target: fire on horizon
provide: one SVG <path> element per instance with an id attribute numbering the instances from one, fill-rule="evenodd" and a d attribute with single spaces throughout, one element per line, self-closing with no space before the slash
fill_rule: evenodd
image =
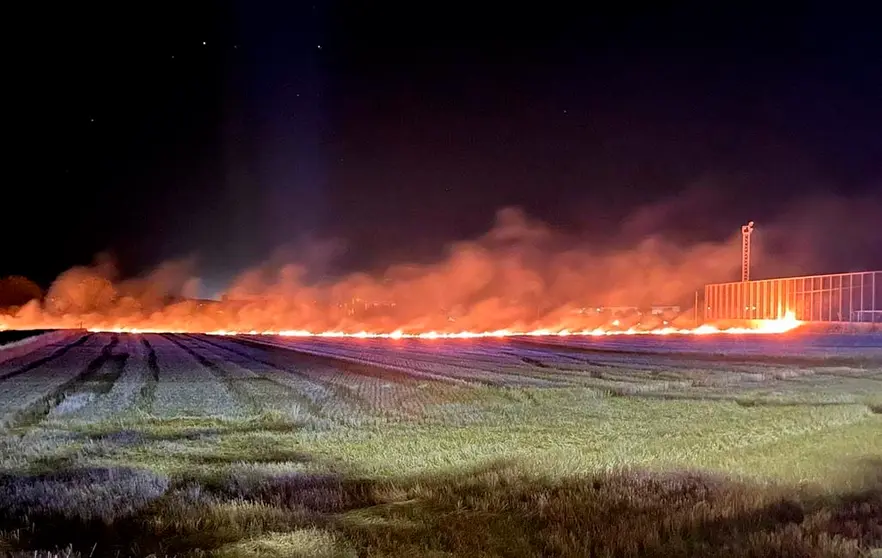
<path id="1" fill-rule="evenodd" d="M 199 284 L 188 261 L 167 262 L 141 278 L 120 280 L 114 266 L 105 260 L 91 267 L 72 268 L 58 277 L 42 300 L 35 299 L 0 316 L 0 329 L 87 329 L 92 331 L 239 334 L 371 338 L 458 338 L 540 336 L 775 334 L 792 331 L 805 322 L 882 322 L 882 314 L 876 307 L 882 271 L 795 278 L 750 280 L 746 273 L 750 258 L 746 233 L 742 237 L 743 257 L 736 261 L 736 237 L 720 243 L 697 243 L 685 247 L 660 237 L 650 237 L 625 250 L 603 251 L 584 244 L 560 242 L 553 230 L 515 210 L 500 211 L 496 226 L 482 237 L 450 246 L 446 258 L 430 264 L 400 264 L 389 267 L 379 276 L 356 272 L 327 283 L 307 280 L 308 264 L 266 265 L 242 272 L 216 302 L 195 299 Z M 626 301 L 654 300 L 683 301 L 694 296 L 694 308 L 681 313 L 678 306 L 655 307 L 657 311 L 642 312 Z M 694 277 L 713 280 L 730 278 L 741 264 L 743 281 L 734 283 L 705 283 L 703 304 Z M 607 301 L 611 306 L 585 309 L 585 299 Z"/>

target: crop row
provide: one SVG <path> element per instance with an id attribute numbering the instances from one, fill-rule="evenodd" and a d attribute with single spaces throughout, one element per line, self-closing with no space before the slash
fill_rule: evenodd
<path id="1" fill-rule="evenodd" d="M 62 417 L 90 422 L 103 420 L 120 415 L 134 408 L 145 391 L 152 374 L 148 364 L 147 350 L 139 338 L 132 336 L 121 336 L 119 342 L 110 353 L 111 358 L 96 372 L 101 375 L 106 375 L 112 383 L 103 390 L 87 384 L 81 384 L 78 390 L 68 395 L 62 403 L 49 416 L 53 418 Z"/>
<path id="2" fill-rule="evenodd" d="M 370 367 L 360 366 L 336 359 L 332 361 L 293 351 L 288 348 L 260 344 L 248 345 L 229 340 L 220 340 L 211 342 L 227 357 L 231 351 L 241 359 L 245 358 L 244 366 L 261 368 L 264 376 L 308 396 L 319 408 L 321 414 L 337 421 L 362 424 L 388 417 L 413 417 L 422 415 L 425 408 L 433 403 L 444 389 L 443 384 L 421 381 L 406 374 Z"/>
<path id="3" fill-rule="evenodd" d="M 580 336 L 560 337 L 524 338 L 528 342 L 539 342 L 544 345 L 563 348 L 568 347 L 625 352 L 714 354 L 732 356 L 798 357 L 822 358 L 829 357 L 860 357 L 875 358 L 882 357 L 882 336 L 877 333 L 858 335 L 846 335 L 804 334 L 796 336 L 784 335 L 728 335 L 666 336 L 643 335 L 637 336 L 581 337 Z"/>
<path id="4" fill-rule="evenodd" d="M 606 351 L 587 351 L 564 345 L 546 344 L 544 340 L 532 342 L 528 340 L 468 340 L 457 342 L 410 340 L 342 340 L 338 339 L 256 338 L 265 343 L 344 360 L 403 370 L 415 370 L 453 379 L 498 386 L 556 387 L 579 386 L 625 395 L 652 394 L 688 391 L 695 396 L 706 396 L 712 388 L 752 387 L 805 377 L 816 373 L 815 366 L 793 367 L 775 361 L 728 359 L 714 360 L 706 355 L 633 353 Z M 799 390 L 798 385 L 782 389 Z M 851 371 L 864 376 L 864 371 Z"/>
<path id="5" fill-rule="evenodd" d="M 21 345 L 16 344 L 12 347 L 6 346 L 0 350 L 0 380 L 14 374 L 39 366 L 83 342 L 86 340 L 86 335 L 81 333 L 63 332 L 52 332 L 32 338 L 25 339 Z"/>
<path id="6" fill-rule="evenodd" d="M 236 353 L 206 343 L 196 337 L 186 336 L 177 336 L 175 340 L 203 360 L 212 363 L 218 373 L 222 374 L 239 397 L 255 412 L 268 411 L 280 414 L 292 421 L 307 424 L 315 423 L 317 419 L 314 403 L 302 394 L 294 391 L 282 384 L 271 379 L 268 374 L 262 374 L 260 370 L 261 364 L 247 359 Z"/>
<path id="7" fill-rule="evenodd" d="M 54 331 L 30 337 L 0 346 L 0 369 L 6 370 L 24 366 L 33 361 L 49 355 L 54 351 L 75 341 L 84 335 L 78 332 L 64 331 Z"/>
<path id="8" fill-rule="evenodd" d="M 290 340 L 279 341 L 269 340 L 260 340 L 267 344 L 309 353 L 406 372 L 414 376 L 433 380 L 458 381 L 491 385 L 513 385 L 543 387 L 549 387 L 558 383 L 555 379 L 543 378 L 529 374 L 521 374 L 511 369 L 475 366 L 467 359 L 454 360 L 442 358 L 431 358 L 393 350 L 381 351 L 366 350 L 364 346 L 348 346 L 344 343 L 329 345 L 314 344 L 308 341 Z"/>
<path id="9" fill-rule="evenodd" d="M 524 348 L 519 344 L 506 340 L 490 343 L 483 340 L 466 340 L 461 343 L 410 340 L 400 345 L 391 345 L 375 340 L 359 341 L 357 346 L 336 340 L 323 340 L 318 340 L 318 345 L 333 350 L 340 348 L 355 348 L 364 354 L 385 355 L 406 355 L 410 358 L 419 358 L 436 362 L 461 362 L 465 366 L 494 371 L 501 369 L 535 369 L 537 360 L 543 365 L 570 365 L 582 359 L 560 351 L 549 351 L 538 348 Z"/>
<path id="10" fill-rule="evenodd" d="M 310 424 L 325 424 L 329 421 L 359 423 L 363 413 L 323 378 L 317 377 L 304 368 L 294 366 L 279 359 L 277 355 L 273 355 L 242 346 L 223 343 L 210 343 L 206 341 L 199 341 L 202 345 L 199 351 L 211 358 L 238 366 L 255 374 L 261 378 L 262 382 L 254 382 L 254 389 L 264 393 L 270 392 L 272 396 L 269 400 L 278 402 L 265 410 L 276 410 L 280 407 L 284 410 L 285 400 L 295 407 L 285 414 L 294 413 L 308 418 Z"/>
<path id="11" fill-rule="evenodd" d="M 16 417 L 55 396 L 85 372 L 90 363 L 100 356 L 103 348 L 107 345 L 108 340 L 99 336 L 91 336 L 81 344 L 70 348 L 61 355 L 22 373 L 15 371 L 7 371 L 6 376 L 0 383 L 0 424 L 7 424 Z"/>
<path id="12" fill-rule="evenodd" d="M 157 364 L 159 369 L 159 380 L 156 386 L 152 406 L 152 414 L 161 417 L 202 416 L 244 416 L 248 411 L 236 398 L 212 370 L 202 365 L 184 349 L 162 336 L 150 335 L 149 341 L 155 351 Z"/>

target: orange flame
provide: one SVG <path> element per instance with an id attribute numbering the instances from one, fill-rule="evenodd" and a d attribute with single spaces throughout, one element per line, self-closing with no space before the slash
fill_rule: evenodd
<path id="1" fill-rule="evenodd" d="M 792 313 L 775 320 L 724 322 L 694 327 L 689 315 L 680 314 L 679 307 L 656 308 L 648 316 L 632 304 L 648 305 L 650 301 L 688 301 L 696 285 L 730 278 L 736 262 L 730 257 L 737 238 L 679 246 L 660 235 L 650 235 L 614 250 L 594 247 L 575 237 L 559 233 L 514 208 L 501 209 L 491 230 L 474 239 L 449 245 L 443 257 L 434 262 L 393 264 L 375 273 L 357 272 L 317 279 L 334 250 L 319 243 L 304 247 L 305 261 L 274 260 L 240 273 L 213 301 L 198 299 L 199 281 L 189 260 L 166 262 L 141 277 L 122 279 L 112 262 L 101 258 L 92 266 L 71 268 L 58 277 L 43 297 L 0 313 L 0 329 L 88 329 L 93 331 L 178 332 L 225 334 L 247 333 L 297 336 L 443 339 L 520 336 L 681 335 L 781 333 L 799 326 Z M 591 308 L 596 301 L 608 306 Z"/>
<path id="2" fill-rule="evenodd" d="M 600 328 L 581 330 L 571 330 L 560 328 L 550 328 L 525 331 L 505 329 L 490 331 L 469 331 L 447 332 L 436 331 L 420 332 L 405 332 L 399 329 L 391 332 L 378 332 L 360 331 L 356 332 L 336 331 L 313 332 L 306 330 L 218 330 L 198 332 L 187 328 L 161 328 L 112 326 L 108 327 L 96 326 L 86 328 L 92 332 L 137 333 L 203 333 L 222 336 L 239 335 L 273 335 L 287 337 L 360 338 L 383 339 L 447 339 L 498 338 L 524 336 L 556 336 L 560 337 L 579 336 L 588 337 L 626 335 L 686 335 L 745 334 L 782 334 L 797 328 L 803 323 L 796 319 L 793 311 L 788 311 L 782 318 L 767 320 L 752 320 L 747 327 L 719 327 L 707 324 L 694 328 L 663 327 L 645 330 L 632 327 L 624 330 Z"/>

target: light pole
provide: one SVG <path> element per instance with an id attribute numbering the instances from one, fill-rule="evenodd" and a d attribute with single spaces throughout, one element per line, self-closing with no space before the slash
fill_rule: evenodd
<path id="1" fill-rule="evenodd" d="M 743 243 L 742 244 L 742 282 L 746 282 L 749 281 L 750 267 L 750 237 L 754 227 L 754 221 L 750 221 L 747 225 L 742 226 L 741 230 Z"/>
<path id="2" fill-rule="evenodd" d="M 742 235 L 742 275 L 741 280 L 742 284 L 741 295 L 741 302 L 740 306 L 744 308 L 744 317 L 750 318 L 754 318 L 753 307 L 753 298 L 751 295 L 752 287 L 748 284 L 750 272 L 750 237 L 754 227 L 754 222 L 750 221 L 747 225 L 743 225 L 741 229 Z M 737 315 L 742 314 L 740 309 Z"/>

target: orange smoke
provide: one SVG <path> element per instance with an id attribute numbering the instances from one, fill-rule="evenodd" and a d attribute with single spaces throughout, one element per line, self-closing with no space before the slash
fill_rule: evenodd
<path id="1" fill-rule="evenodd" d="M 654 316 L 634 311 L 611 313 L 597 307 L 645 307 L 655 304 L 691 305 L 693 293 L 705 283 L 726 280 L 738 275 L 738 233 L 724 243 L 696 243 L 685 248 L 660 236 L 646 236 L 626 248 L 602 250 L 559 235 L 515 209 L 500 210 L 494 227 L 478 239 L 449 246 L 445 257 L 432 264 L 398 264 L 377 275 L 354 273 L 335 281 L 311 282 L 306 279 L 309 263 L 291 263 L 279 266 L 268 265 L 243 272 L 217 302 L 191 300 L 199 286 L 190 261 L 169 262 L 139 279 L 119 280 L 113 266 L 106 262 L 68 270 L 55 281 L 42 302 L 34 300 L 6 315 L 0 314 L 0 329 L 75 328 L 108 331 L 139 331 L 232 333 L 241 332 L 331 336 L 452 338 L 523 335 L 709 334 L 722 331 L 709 324 L 695 329 L 691 311 Z M 721 330 L 735 333 L 788 331 L 798 325 L 791 315 L 778 320 L 750 323 L 745 328 Z"/>

